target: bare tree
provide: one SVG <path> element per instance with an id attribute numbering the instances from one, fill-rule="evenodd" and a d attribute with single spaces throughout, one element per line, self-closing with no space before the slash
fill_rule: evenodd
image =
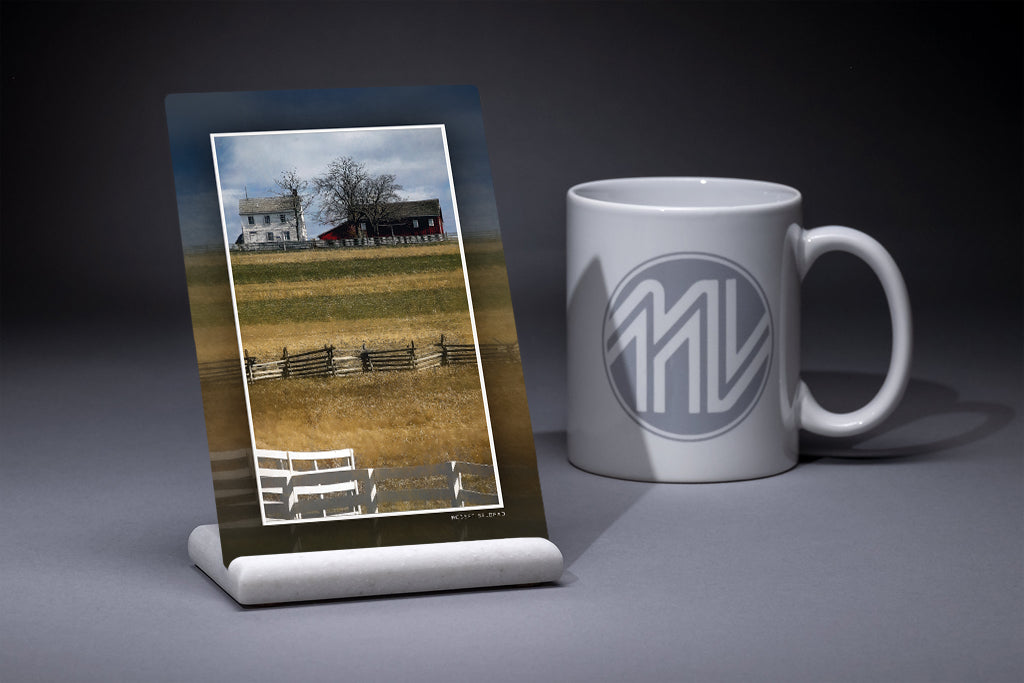
<path id="1" fill-rule="evenodd" d="M 292 168 L 281 172 L 280 176 L 274 181 L 277 188 L 276 194 L 283 197 L 294 196 L 300 198 L 302 210 L 308 209 L 313 197 L 312 193 L 306 193 L 310 186 L 310 181 L 300 176 L 295 168 Z M 297 211 L 300 207 L 296 206 Z"/>
<path id="2" fill-rule="evenodd" d="M 363 166 L 350 157 L 339 157 L 329 163 L 325 172 L 312 178 L 313 190 L 318 200 L 316 215 L 318 221 L 323 224 L 337 224 L 348 220 L 350 215 L 361 202 L 361 189 L 366 181 L 366 173 Z"/>
<path id="3" fill-rule="evenodd" d="M 329 163 L 326 171 L 312 179 L 312 187 L 318 201 L 316 219 L 323 224 L 337 224 L 351 221 L 355 223 L 366 222 L 373 231 L 374 236 L 379 236 L 380 226 L 394 217 L 392 204 L 400 199 L 399 192 L 402 188 L 396 182 L 396 177 L 392 174 L 370 175 L 363 164 L 348 156 L 337 158 Z"/>
<path id="4" fill-rule="evenodd" d="M 283 171 L 274 182 L 277 188 L 275 194 L 280 197 L 290 199 L 291 206 L 295 213 L 296 231 L 296 239 L 302 241 L 306 240 L 306 231 L 304 214 L 312 202 L 313 194 L 308 192 L 310 181 L 300 176 L 294 167 Z"/>
<path id="5" fill-rule="evenodd" d="M 399 192 L 403 187 L 397 183 L 395 174 L 381 174 L 370 178 L 367 183 L 367 192 L 365 208 L 365 214 L 368 221 L 373 228 L 375 234 L 379 236 L 380 226 L 384 224 L 391 224 L 391 236 L 394 237 L 394 227 L 393 220 L 395 216 L 395 202 L 400 200 Z"/>

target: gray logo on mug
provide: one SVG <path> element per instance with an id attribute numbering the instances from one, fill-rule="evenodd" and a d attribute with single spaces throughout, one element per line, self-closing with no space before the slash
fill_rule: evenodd
<path id="1" fill-rule="evenodd" d="M 745 418 L 761 396 L 769 373 L 773 340 L 771 315 L 761 286 L 740 266 L 723 258 L 701 253 L 678 253 L 655 258 L 636 267 L 619 284 L 610 298 L 604 321 L 603 348 L 607 375 L 618 401 L 636 422 L 656 434 L 678 440 L 700 440 L 717 436 L 733 428 Z"/>

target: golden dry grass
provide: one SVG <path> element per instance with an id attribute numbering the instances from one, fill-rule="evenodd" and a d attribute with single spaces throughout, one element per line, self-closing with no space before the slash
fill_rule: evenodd
<path id="1" fill-rule="evenodd" d="M 397 467 L 439 463 L 452 460 L 490 464 L 491 456 L 478 371 L 474 366 L 453 366 L 413 372 L 368 373 L 332 378 L 305 378 L 257 382 L 248 387 L 257 448 L 278 450 L 315 451 L 354 448 L 357 467 Z"/>
<path id="2" fill-rule="evenodd" d="M 443 287 L 464 287 L 463 275 L 457 271 L 448 271 L 443 273 L 416 273 L 393 279 L 383 280 L 377 277 L 351 277 L 321 280 L 306 280 L 268 284 L 245 284 L 236 286 L 236 295 L 239 301 L 270 300 L 300 297 L 309 298 L 341 293 L 370 295 L 395 292 L 407 289 L 427 289 Z"/>

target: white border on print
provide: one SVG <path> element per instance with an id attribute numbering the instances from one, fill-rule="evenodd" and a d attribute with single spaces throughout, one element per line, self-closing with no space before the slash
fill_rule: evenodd
<path id="1" fill-rule="evenodd" d="M 314 518 L 285 520 L 268 519 L 263 501 L 263 492 L 260 478 L 251 407 L 247 381 L 245 381 L 244 352 L 234 284 L 227 223 L 216 146 L 216 138 L 288 134 L 310 134 L 422 129 L 438 128 L 441 135 L 448 178 L 448 189 L 451 196 L 456 230 L 477 363 L 479 381 L 489 442 L 498 503 L 494 505 L 473 506 L 470 510 L 501 509 L 504 505 L 485 383 L 462 232 L 446 133 L 445 124 L 426 124 L 420 125 L 365 127 L 352 128 L 214 133 L 210 136 L 228 275 L 244 392 L 261 519 L 264 526 L 313 522 L 324 522 L 424 514 L 447 513 L 467 510 L 467 508 L 451 507 L 386 513 L 338 515 Z"/>

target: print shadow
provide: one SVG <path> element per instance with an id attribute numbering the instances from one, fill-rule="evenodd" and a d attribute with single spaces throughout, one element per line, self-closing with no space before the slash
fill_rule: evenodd
<path id="1" fill-rule="evenodd" d="M 650 466 L 638 468 L 640 481 L 622 480 L 590 473 L 574 466 L 568 459 L 569 433 L 560 431 L 535 434 L 550 538 L 563 552 L 566 567 L 570 566 L 653 485 L 654 473 Z M 606 396 L 597 391 L 582 391 L 570 397 L 577 415 L 587 416 L 578 421 L 591 425 L 597 434 L 605 427 L 601 416 L 606 415 L 609 403 L 617 404 L 607 384 L 599 345 L 604 311 L 610 296 L 610 290 L 599 261 L 595 259 L 589 263 L 568 295 L 568 317 L 571 325 L 577 320 L 585 320 L 595 331 L 586 341 L 594 342 L 589 347 L 577 341 L 574 349 L 574 334 L 569 330 L 567 354 L 585 354 L 587 370 L 601 375 L 595 386 L 608 387 Z M 613 443 L 608 442 L 607 447 L 626 457 L 639 459 L 642 464 L 647 462 L 645 442 L 639 424 L 628 421 L 629 425 L 616 430 Z M 587 440 L 604 444 L 596 439 Z"/>
<path id="2" fill-rule="evenodd" d="M 1013 418 L 1014 412 L 1009 406 L 990 402 L 961 400 L 956 390 L 951 387 L 927 380 L 911 379 L 900 405 L 884 423 L 863 434 L 850 437 L 826 437 L 802 431 L 800 435 L 800 460 L 803 464 L 825 458 L 834 458 L 847 462 L 857 461 L 933 457 L 943 452 L 981 440 L 1003 429 Z M 819 402 L 827 409 L 837 412 L 848 412 L 864 405 L 882 384 L 884 377 L 878 374 L 834 372 L 804 372 L 803 377 Z"/>
<path id="3" fill-rule="evenodd" d="M 550 540 L 561 550 L 567 570 L 578 560 L 594 542 L 656 484 L 616 479 L 586 472 L 573 466 L 568 459 L 566 431 L 535 433 L 538 462 Z M 562 584 L 571 583 L 575 578 L 567 571 L 561 580 Z"/>

